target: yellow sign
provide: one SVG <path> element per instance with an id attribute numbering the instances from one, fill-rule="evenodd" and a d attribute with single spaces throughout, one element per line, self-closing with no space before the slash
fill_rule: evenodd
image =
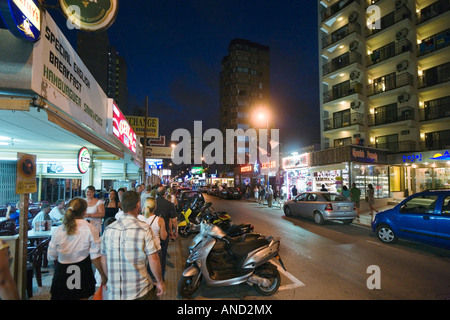
<path id="1" fill-rule="evenodd" d="M 144 136 L 145 128 L 145 117 L 141 116 L 125 116 L 125 117 L 137 136 Z M 158 138 L 159 136 L 159 118 L 149 117 L 147 117 L 147 138 Z"/>
<path id="2" fill-rule="evenodd" d="M 17 153 L 17 157 L 18 159 L 17 163 L 16 182 L 16 194 L 20 194 L 33 193 L 37 191 L 36 176 L 36 156 L 31 154 Z"/>

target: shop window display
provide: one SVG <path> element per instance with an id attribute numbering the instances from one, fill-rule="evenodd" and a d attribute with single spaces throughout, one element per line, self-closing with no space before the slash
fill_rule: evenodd
<path id="1" fill-rule="evenodd" d="M 348 166 L 346 165 L 344 169 L 332 170 L 320 171 L 314 172 L 314 176 L 313 189 L 315 191 L 320 191 L 323 184 L 325 187 L 329 192 L 334 192 L 341 193 L 343 185 L 349 187 L 349 181 Z"/>
<path id="2" fill-rule="evenodd" d="M 388 166 L 380 165 L 367 165 L 353 164 L 352 173 L 352 180 L 361 191 L 361 198 L 364 199 L 365 198 L 369 183 L 372 184 L 375 190 L 375 198 L 389 198 L 389 185 Z"/>
<path id="3" fill-rule="evenodd" d="M 289 190 L 295 185 L 299 193 L 300 192 L 305 192 L 312 191 L 312 183 L 310 179 L 310 174 L 308 170 L 306 169 L 296 169 L 292 170 L 288 170 L 287 173 L 287 185 L 289 186 Z"/>

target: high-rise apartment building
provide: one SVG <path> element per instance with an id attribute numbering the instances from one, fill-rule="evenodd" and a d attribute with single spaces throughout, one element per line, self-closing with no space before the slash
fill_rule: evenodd
<path id="1" fill-rule="evenodd" d="M 127 70 L 127 66 L 124 58 L 119 55 L 115 47 L 110 45 L 107 32 L 95 33 L 79 32 L 77 42 L 77 52 L 85 64 L 108 97 L 114 99 L 124 113 L 129 114 L 128 105 Z"/>
<path id="2" fill-rule="evenodd" d="M 387 150 L 392 153 L 404 153 L 431 150 L 450 149 L 450 0 L 319 0 L 318 4 L 319 8 L 319 36 L 321 101 L 321 144 L 323 149 L 352 144 Z"/>
<path id="3" fill-rule="evenodd" d="M 270 109 L 270 51 L 268 46 L 263 45 L 243 39 L 235 39 L 230 42 L 228 49 L 228 55 L 223 58 L 220 75 L 220 128 L 224 133 L 226 129 L 236 129 L 241 128 L 245 130 L 257 126 L 252 110 L 262 107 Z"/>

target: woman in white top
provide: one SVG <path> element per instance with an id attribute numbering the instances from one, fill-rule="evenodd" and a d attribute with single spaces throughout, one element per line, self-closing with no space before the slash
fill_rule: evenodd
<path id="1" fill-rule="evenodd" d="M 86 212 L 86 220 L 92 224 L 97 228 L 99 235 L 100 235 L 102 228 L 102 220 L 105 215 L 105 210 L 103 202 L 100 200 L 95 198 L 95 189 L 93 186 L 88 186 L 85 191 L 87 204 L 88 206 Z"/>
<path id="2" fill-rule="evenodd" d="M 65 214 L 62 225 L 57 228 L 52 236 L 48 249 L 48 259 L 55 261 L 55 270 L 50 292 L 52 300 L 68 300 L 87 299 L 94 294 L 96 283 L 92 266 L 93 263 L 101 275 L 102 284 L 106 284 L 107 278 L 105 273 L 101 265 L 101 254 L 100 250 L 101 242 L 96 228 L 84 219 L 87 207 L 87 202 L 81 198 L 75 198 L 69 203 L 69 207 Z"/>
<path id="3" fill-rule="evenodd" d="M 158 253 L 161 257 L 160 252 L 161 249 L 160 244 L 160 240 L 166 240 L 167 236 L 167 231 L 166 231 L 164 219 L 160 218 L 160 217 L 155 215 L 154 213 L 156 209 L 156 200 L 152 198 L 146 198 L 143 208 L 143 213 L 146 223 L 149 224 L 156 238 L 156 242 L 158 250 Z"/>

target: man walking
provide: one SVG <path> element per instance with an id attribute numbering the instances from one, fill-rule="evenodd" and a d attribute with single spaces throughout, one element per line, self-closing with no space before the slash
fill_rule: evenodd
<path id="1" fill-rule="evenodd" d="M 178 235 L 177 219 L 177 215 L 175 207 L 173 203 L 164 198 L 165 192 L 165 188 L 161 186 L 157 190 L 157 199 L 156 197 L 157 206 L 155 211 L 155 215 L 162 217 L 164 220 L 167 233 L 169 236 L 164 240 L 160 240 L 161 250 L 161 264 L 163 279 L 165 275 L 165 270 L 168 246 L 171 238 L 176 239 Z"/>
<path id="2" fill-rule="evenodd" d="M 267 193 L 268 197 L 268 207 L 272 207 L 273 196 L 274 194 L 273 190 L 271 185 L 269 185 Z"/>
<path id="3" fill-rule="evenodd" d="M 154 235 L 149 225 L 137 218 L 141 210 L 140 197 L 138 193 L 134 191 L 128 191 L 123 194 L 122 201 L 122 207 L 124 214 L 106 228 L 102 240 L 101 252 L 102 254 L 102 265 L 108 278 L 107 287 L 107 300 L 154 300 L 164 292 L 163 282 L 161 268 Z M 148 274 L 146 265 L 147 261 L 156 280 L 156 291 L 149 274 Z"/>
<path id="4" fill-rule="evenodd" d="M 350 190 L 350 200 L 354 202 L 356 207 L 357 214 L 357 218 L 359 218 L 360 199 L 361 193 L 360 189 L 357 188 L 355 182 L 354 184 L 353 182 L 352 187 Z"/>

